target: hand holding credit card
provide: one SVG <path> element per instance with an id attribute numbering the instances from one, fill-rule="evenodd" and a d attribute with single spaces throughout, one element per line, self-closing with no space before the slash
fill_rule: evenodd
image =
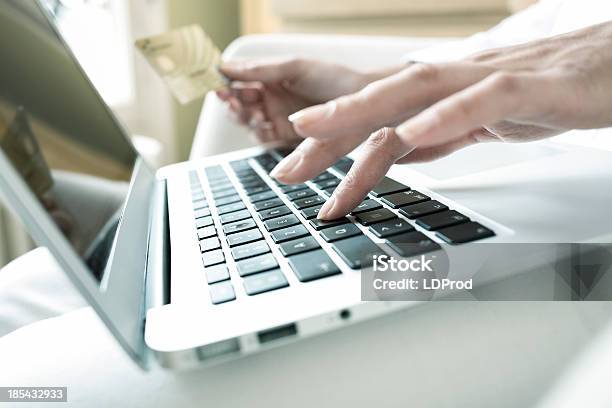
<path id="1" fill-rule="evenodd" d="M 160 35 L 143 38 L 136 41 L 135 45 L 147 59 L 149 63 L 162 78 L 168 86 L 173 94 L 181 104 L 185 104 L 203 96 L 208 92 L 226 87 L 228 82 L 226 78 L 218 71 L 217 67 L 221 61 L 220 51 L 199 25 L 190 25 L 170 31 Z"/>

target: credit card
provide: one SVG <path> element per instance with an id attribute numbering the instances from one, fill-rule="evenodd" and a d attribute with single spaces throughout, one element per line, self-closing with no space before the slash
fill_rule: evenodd
<path id="1" fill-rule="evenodd" d="M 163 34 L 136 40 L 135 45 L 145 57 L 154 70 L 162 77 L 172 93 L 181 104 L 185 104 L 202 97 L 209 91 L 221 89 L 227 86 L 228 80 L 219 72 L 218 67 L 221 61 L 221 54 L 218 48 L 199 25 L 194 24 L 173 30 Z"/>

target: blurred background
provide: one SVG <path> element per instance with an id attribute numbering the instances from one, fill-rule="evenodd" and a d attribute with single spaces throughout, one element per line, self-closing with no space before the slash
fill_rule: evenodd
<path id="1" fill-rule="evenodd" d="M 157 165 L 161 165 L 186 160 L 190 151 L 202 101 L 196 101 L 184 106 L 177 104 L 141 56 L 134 53 L 133 41 L 137 38 L 157 34 L 181 26 L 196 23 L 201 25 L 221 49 L 241 35 L 281 32 L 324 33 L 387 36 L 430 37 L 463 37 L 489 28 L 504 18 L 530 5 L 534 0 L 243 0 L 42 0 L 53 14 L 62 33 L 102 96 L 120 118 L 134 138 L 137 148 Z M 34 247 L 33 243 L 18 221 L 0 204 L 0 267 Z"/>

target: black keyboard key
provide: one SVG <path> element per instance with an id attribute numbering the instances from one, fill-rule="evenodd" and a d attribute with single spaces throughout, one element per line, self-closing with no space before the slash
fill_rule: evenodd
<path id="1" fill-rule="evenodd" d="M 208 183 L 211 189 L 214 188 L 225 186 L 233 186 L 232 182 L 227 178 L 225 176 L 224 178 L 216 179 L 210 179 L 209 178 Z"/>
<path id="2" fill-rule="evenodd" d="M 410 257 L 441 249 L 440 245 L 435 242 L 420 232 L 416 231 L 390 237 L 387 241 L 387 243 L 391 248 L 394 251 L 402 257 Z"/>
<path id="3" fill-rule="evenodd" d="M 221 206 L 217 209 L 219 214 L 221 215 L 229 213 L 236 211 L 239 211 L 245 209 L 246 207 L 243 202 L 239 201 L 234 203 Z"/>
<path id="4" fill-rule="evenodd" d="M 247 295 L 255 295 L 289 286 L 287 280 L 279 268 L 271 271 L 262 273 L 244 278 L 243 283 Z"/>
<path id="5" fill-rule="evenodd" d="M 287 194 L 287 198 L 291 201 L 295 201 L 301 199 L 303 199 L 309 197 L 316 196 L 317 194 L 316 192 L 308 188 L 309 189 L 305 189 L 297 191 L 292 192 Z"/>
<path id="6" fill-rule="evenodd" d="M 359 228 L 353 224 L 349 223 L 325 229 L 321 232 L 321 236 L 325 239 L 326 242 L 332 242 L 347 238 L 361 234 L 361 232 Z"/>
<path id="7" fill-rule="evenodd" d="M 209 285 L 211 284 L 231 279 L 227 266 L 224 264 L 220 264 L 206 268 L 205 269 L 206 278 Z"/>
<path id="8" fill-rule="evenodd" d="M 283 207 L 277 207 L 266 210 L 259 212 L 259 216 L 262 221 L 265 221 L 270 219 L 275 218 L 289 214 L 291 214 L 291 210 L 287 207 L 285 206 L 281 206 Z"/>
<path id="9" fill-rule="evenodd" d="M 291 226 L 300 224 L 298 219 L 294 214 L 290 214 L 284 216 L 265 221 L 264 224 L 268 231 L 273 231 Z"/>
<path id="10" fill-rule="evenodd" d="M 224 233 L 227 235 L 240 232 L 251 229 L 256 227 L 256 224 L 252 218 L 247 220 L 240 221 L 233 223 L 227 224 L 223 226 Z"/>
<path id="11" fill-rule="evenodd" d="M 254 158 L 255 161 L 265 168 L 272 166 L 272 167 L 276 165 L 277 161 L 270 153 L 265 153 L 261 155 Z"/>
<path id="12" fill-rule="evenodd" d="M 335 179 L 331 179 L 325 180 L 314 184 L 318 187 L 323 190 L 330 188 L 336 187 L 340 184 L 340 180 L 336 178 Z"/>
<path id="13" fill-rule="evenodd" d="M 468 217 L 453 210 L 438 213 L 425 216 L 417 219 L 416 222 L 418 225 L 428 230 L 437 230 L 446 227 L 459 224 L 470 221 Z"/>
<path id="14" fill-rule="evenodd" d="M 336 176 L 331 173 L 326 171 L 327 172 L 324 172 L 319 175 L 311 180 L 313 183 L 317 183 L 322 181 L 334 178 L 338 178 Z"/>
<path id="15" fill-rule="evenodd" d="M 284 185 L 280 186 L 280 190 L 284 193 L 289 193 L 301 190 L 307 189 L 309 187 L 305 184 L 298 184 L 294 185 Z"/>
<path id="16" fill-rule="evenodd" d="M 248 159 L 239 159 L 241 160 L 236 160 L 229 163 L 231 168 L 236 172 L 250 169 L 251 168 L 248 162 Z"/>
<path id="17" fill-rule="evenodd" d="M 378 202 L 374 200 L 370 199 L 366 199 L 355 208 L 352 212 L 353 215 L 368 211 L 374 210 L 382 208 L 382 205 Z"/>
<path id="18" fill-rule="evenodd" d="M 205 217 L 197 219 L 196 222 L 196 228 L 198 228 L 198 229 L 213 225 L 214 222 L 213 221 L 212 217 L 208 216 L 210 217 Z"/>
<path id="19" fill-rule="evenodd" d="M 241 199 L 239 195 L 230 195 L 232 196 L 222 197 L 224 198 L 215 199 L 215 203 L 217 207 L 225 206 L 225 205 L 234 203 L 241 202 Z"/>
<path id="20" fill-rule="evenodd" d="M 293 201 L 298 200 L 302 198 L 311 197 L 317 195 L 314 191 L 308 188 L 307 189 L 295 191 L 287 194 L 287 199 L 288 197 L 289 201 Z"/>
<path id="21" fill-rule="evenodd" d="M 236 263 L 238 272 L 241 277 L 250 275 L 271 269 L 277 268 L 278 264 L 276 260 L 272 254 L 266 254 L 251 258 L 240 261 Z"/>
<path id="22" fill-rule="evenodd" d="M 368 229 L 379 238 L 385 238 L 390 236 L 408 232 L 413 231 L 414 227 L 404 220 L 398 218 L 373 225 Z"/>
<path id="23" fill-rule="evenodd" d="M 251 243 L 235 247 L 231 249 L 232 257 L 237 261 L 255 256 L 264 254 L 270 252 L 270 249 L 268 245 L 265 241 L 262 240 Z"/>
<path id="24" fill-rule="evenodd" d="M 225 262 L 225 257 L 222 250 L 216 250 L 212 251 L 209 251 L 202 254 L 202 256 L 203 262 L 205 267 L 207 267 Z"/>
<path id="25" fill-rule="evenodd" d="M 469 242 L 494 236 L 495 234 L 493 231 L 476 222 L 473 221 L 442 229 L 437 232 L 436 235 L 445 241 L 452 244 L 457 244 Z"/>
<path id="26" fill-rule="evenodd" d="M 238 233 L 232 234 L 226 237 L 229 246 L 232 247 L 249 243 L 263 239 L 263 236 L 259 230 L 260 229 L 252 229 L 244 231 Z"/>
<path id="27" fill-rule="evenodd" d="M 338 274 L 341 273 L 339 269 L 333 262 L 330 257 L 326 254 L 324 250 L 321 249 L 305 254 L 291 256 L 289 259 L 289 265 L 297 277 L 301 282 L 305 282 L 314 280 Z"/>
<path id="28" fill-rule="evenodd" d="M 215 250 L 221 248 L 221 246 L 220 241 L 218 237 L 212 237 L 200 241 L 200 244 L 199 242 L 201 252 L 205 252 Z"/>
<path id="29" fill-rule="evenodd" d="M 207 208 L 204 208 L 194 211 L 195 219 L 200 218 L 208 216 L 212 215 L 211 214 L 210 210 Z"/>
<path id="30" fill-rule="evenodd" d="M 212 194 L 227 190 L 234 190 L 234 187 L 232 183 L 230 182 L 226 182 L 228 183 L 224 183 L 212 186 L 211 186 L 210 190 L 214 193 Z"/>
<path id="31" fill-rule="evenodd" d="M 241 183 L 246 183 L 254 181 L 260 181 L 262 180 L 260 176 L 254 171 L 252 170 L 248 170 L 250 171 L 244 171 L 236 173 L 237 176 Z"/>
<path id="32" fill-rule="evenodd" d="M 248 177 L 250 176 L 257 175 L 257 173 L 249 166 L 245 166 L 245 167 L 238 169 L 234 169 L 234 172 L 238 178 Z"/>
<path id="33" fill-rule="evenodd" d="M 226 177 L 225 172 L 222 167 L 221 165 L 213 165 L 215 166 L 206 167 L 204 170 L 208 178 Z"/>
<path id="34" fill-rule="evenodd" d="M 278 230 L 272 232 L 271 235 L 275 243 L 277 244 L 301 237 L 308 236 L 309 234 L 308 230 L 302 225 L 298 225 L 289 227 Z"/>
<path id="35" fill-rule="evenodd" d="M 424 202 L 403 207 L 400 210 L 400 214 L 404 215 L 410 219 L 418 218 L 419 217 L 443 211 L 448 209 L 447 206 L 435 200 L 430 200 Z"/>
<path id="36" fill-rule="evenodd" d="M 336 188 L 337 187 L 329 187 L 331 188 L 324 189 L 323 192 L 324 195 L 329 198 L 330 197 L 332 196 Z"/>
<path id="37" fill-rule="evenodd" d="M 396 208 L 426 201 L 430 199 L 429 197 L 415 190 L 411 190 L 405 192 L 397 193 L 386 196 L 382 198 L 382 201 L 393 208 Z"/>
<path id="38" fill-rule="evenodd" d="M 243 188 L 248 189 L 260 187 L 264 186 L 267 187 L 267 185 L 264 181 L 259 178 L 254 178 L 247 181 L 245 181 L 241 183 Z M 269 190 L 269 187 L 268 189 L 265 190 Z"/>
<path id="39" fill-rule="evenodd" d="M 299 210 L 325 203 L 325 199 L 319 196 L 312 196 L 314 197 L 310 197 L 298 200 L 293 202 L 294 206 Z"/>
<path id="40" fill-rule="evenodd" d="M 387 177 L 385 177 L 372 189 L 371 194 L 377 197 L 409 190 L 411 189 L 407 186 Z"/>
<path id="41" fill-rule="evenodd" d="M 208 202 L 205 200 L 200 200 L 193 202 L 193 206 L 194 210 L 200 210 L 198 209 L 208 208 L 209 206 Z"/>
<path id="42" fill-rule="evenodd" d="M 381 208 L 376 210 L 360 213 L 355 216 L 358 222 L 366 226 L 381 222 L 392 219 L 397 218 L 397 216 L 390 210 L 385 208 Z"/>
<path id="43" fill-rule="evenodd" d="M 265 210 L 283 205 L 284 205 L 283 201 L 277 198 L 265 201 L 261 201 L 253 204 L 254 207 L 256 211 L 260 211 Z"/>
<path id="44" fill-rule="evenodd" d="M 347 218 L 343 217 L 338 219 L 332 220 L 326 220 L 314 219 L 309 222 L 312 227 L 316 230 L 319 231 L 323 229 L 332 227 L 348 223 L 350 223 L 350 222 Z"/>
<path id="45" fill-rule="evenodd" d="M 230 281 L 225 281 L 210 285 L 209 289 L 211 300 L 214 305 L 219 304 L 235 300 L 236 298 L 234 290 L 232 285 Z"/>
<path id="46" fill-rule="evenodd" d="M 261 201 L 269 200 L 277 197 L 276 194 L 272 191 L 266 191 L 266 192 L 255 194 L 249 197 L 249 199 L 251 203 L 255 203 Z"/>
<path id="47" fill-rule="evenodd" d="M 347 157 L 344 157 L 334 164 L 332 167 L 337 170 L 343 173 L 348 173 L 354 162 L 353 160 Z"/>
<path id="48" fill-rule="evenodd" d="M 246 194 L 250 196 L 253 195 L 268 191 L 270 191 L 270 188 L 266 185 L 259 185 L 257 186 L 245 188 L 245 190 Z"/>
<path id="49" fill-rule="evenodd" d="M 255 180 L 261 180 L 261 178 L 254 170 L 250 169 L 251 170 L 245 170 L 237 172 L 235 172 L 236 175 L 241 182 L 247 182 Z"/>
<path id="50" fill-rule="evenodd" d="M 216 235 L 217 235 L 216 229 L 213 225 L 209 225 L 211 226 L 204 227 L 197 230 L 198 237 L 200 240 L 212 237 Z"/>
<path id="51" fill-rule="evenodd" d="M 281 253 L 285 256 L 290 256 L 301 253 L 309 251 L 320 247 L 319 243 L 311 236 L 298 239 L 287 242 L 280 245 L 280 249 Z"/>
<path id="52" fill-rule="evenodd" d="M 334 244 L 333 248 L 348 266 L 352 269 L 364 268 L 370 266 L 373 262 L 374 256 L 383 255 L 386 253 L 364 235 L 359 235 L 354 237 L 339 241 Z"/>
<path id="53" fill-rule="evenodd" d="M 203 192 L 200 191 L 192 194 L 192 202 L 196 201 L 200 201 L 205 199 L 206 198 Z"/>
<path id="54" fill-rule="evenodd" d="M 300 212 L 302 216 L 308 220 L 315 218 L 316 218 L 319 212 L 322 207 L 322 205 L 317 205 L 319 206 L 311 207 L 304 209 Z"/>
<path id="55" fill-rule="evenodd" d="M 235 189 L 230 189 L 226 190 L 220 191 L 216 193 L 213 193 L 213 196 L 216 202 L 225 197 L 227 197 L 235 195 L 237 193 Z"/>
<path id="56" fill-rule="evenodd" d="M 241 221 L 247 219 L 251 217 L 251 215 L 249 211 L 245 209 L 246 210 L 242 210 L 225 214 L 224 214 L 220 216 L 220 220 L 222 224 L 226 224 L 234 222 Z"/>

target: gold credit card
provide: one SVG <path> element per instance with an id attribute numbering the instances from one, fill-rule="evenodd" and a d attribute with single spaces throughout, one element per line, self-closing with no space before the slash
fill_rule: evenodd
<path id="1" fill-rule="evenodd" d="M 185 104 L 203 96 L 208 92 L 226 87 L 228 80 L 217 70 L 221 60 L 221 52 L 199 25 L 190 25 L 159 35 L 136 40 L 135 45 L 147 59 L 149 63 L 167 84 L 173 94 L 181 104 Z"/>

